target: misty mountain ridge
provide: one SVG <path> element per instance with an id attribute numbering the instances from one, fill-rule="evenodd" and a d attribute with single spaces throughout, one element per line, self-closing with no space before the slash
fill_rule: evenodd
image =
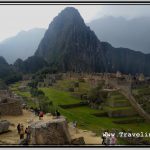
<path id="1" fill-rule="evenodd" d="M 121 48 L 123 47 L 117 48 L 113 47 L 109 42 L 103 42 L 98 39 L 102 39 L 97 37 L 95 33 L 91 28 L 86 25 L 78 10 L 72 7 L 68 7 L 61 11 L 53 20 L 50 24 L 43 37 L 34 55 L 24 60 L 20 59 L 16 60 L 13 67 L 19 72 L 28 73 L 32 73 L 36 72 L 44 67 L 53 68 L 59 72 L 65 72 L 69 71 L 80 72 L 112 72 L 121 71 L 122 73 L 129 74 L 143 73 L 148 76 L 150 75 L 150 68 L 149 70 L 150 62 L 150 54 L 145 54 L 141 52 L 134 51 L 128 48 Z M 23 31 L 20 35 L 24 34 Z"/>
<path id="2" fill-rule="evenodd" d="M 89 23 L 88 24 L 98 37 L 100 40 L 109 42 L 110 43 L 115 47 L 124 47 L 132 49 L 136 51 L 140 51 L 144 53 L 150 53 L 150 41 L 149 43 L 150 35 L 150 27 L 149 29 L 150 23 L 150 17 L 146 16 L 129 19 L 122 17 L 105 16 L 105 17 L 100 18 L 92 21 Z"/>
<path id="3" fill-rule="evenodd" d="M 150 26 L 150 17 L 141 17 L 129 19 L 122 17 L 105 16 L 99 19 L 94 20 L 87 24 L 93 30 L 100 40 L 109 42 L 112 45 L 117 48 L 121 48 L 124 47 L 129 48 L 136 51 L 140 51 L 144 53 L 150 53 L 150 43 L 149 45 L 150 33 L 149 35 L 150 29 L 145 26 Z M 0 42 L 0 55 L 6 58 L 7 62 L 11 64 L 15 62 L 18 58 L 20 58 L 24 60 L 29 57 L 33 55 L 45 33 L 46 29 L 42 28 L 35 28 L 27 31 L 22 31 L 20 32 L 15 36 L 9 38 Z"/>
<path id="4" fill-rule="evenodd" d="M 134 74 L 143 72 L 146 75 L 150 75 L 149 64 L 150 66 L 150 55 L 142 54 L 144 53 L 134 51 L 127 48 L 117 48 L 113 47 L 107 42 L 101 42 L 97 37 L 95 33 L 85 24 L 83 19 L 76 8 L 68 7 L 62 11 L 53 20 L 50 24 L 49 27 L 40 43 L 38 48 L 35 54 L 37 56 L 43 57 L 48 63 L 49 61 L 50 66 L 55 66 L 59 71 L 92 72 L 115 72 L 119 70 L 123 73 L 127 74 L 129 73 Z"/>
<path id="5" fill-rule="evenodd" d="M 16 59 L 20 58 L 24 60 L 30 56 L 32 56 L 36 50 L 41 40 L 45 33 L 45 29 L 41 28 L 36 28 L 26 31 L 22 31 L 17 34 L 17 35 L 2 41 L 0 44 L 0 55 L 4 57 L 7 61 L 9 63 L 13 63 L 17 60 Z"/>

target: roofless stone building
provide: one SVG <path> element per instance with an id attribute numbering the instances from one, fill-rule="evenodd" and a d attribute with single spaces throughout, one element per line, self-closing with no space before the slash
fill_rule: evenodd
<path id="1" fill-rule="evenodd" d="M 16 116 L 18 115 L 22 115 L 23 112 L 22 111 L 21 102 L 17 99 L 13 98 L 10 92 L 8 91 L 9 92 L 5 91 L 7 90 L 3 91 L 1 89 L 0 94 L 0 114 L 3 115 L 12 115 Z"/>

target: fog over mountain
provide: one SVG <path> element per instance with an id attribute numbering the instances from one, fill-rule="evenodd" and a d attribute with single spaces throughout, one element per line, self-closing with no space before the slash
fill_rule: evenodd
<path id="1" fill-rule="evenodd" d="M 24 60 L 24 59 L 28 58 L 28 57 L 33 55 L 37 48 L 40 42 L 44 35 L 45 31 L 45 29 L 41 28 L 35 28 L 28 31 L 23 31 L 19 32 L 16 36 L 12 37 L 9 38 L 5 40 L 0 43 L 0 56 L 2 56 L 6 59 L 8 63 L 13 63 L 17 60 L 16 59 L 20 58 Z"/>
<path id="2" fill-rule="evenodd" d="M 59 71 L 65 72 L 69 71 L 82 72 L 115 72 L 119 70 L 123 73 L 128 74 L 144 73 L 146 75 L 150 75 L 149 64 L 150 66 L 150 54 L 145 54 L 141 52 L 137 52 L 127 48 L 114 48 L 110 43 L 106 42 L 101 42 L 97 37 L 93 31 L 86 25 L 83 19 L 78 10 L 72 7 L 68 7 L 60 12 L 53 20 L 50 24 L 49 27 L 40 43 L 36 52 L 35 55 L 36 56 L 44 58 L 49 64 L 51 67 L 55 68 Z"/>
<path id="3" fill-rule="evenodd" d="M 150 18 L 149 16 L 133 18 L 132 19 L 128 19 L 124 17 L 118 17 L 107 16 L 94 20 L 87 24 L 95 33 L 101 41 L 105 41 L 110 42 L 112 46 L 117 47 L 124 47 L 129 48 L 136 51 L 140 51 L 146 53 L 150 53 L 150 41 L 149 43 L 150 35 Z M 8 63 L 13 63 L 19 58 L 23 59 L 24 60 L 29 57 L 32 56 L 38 47 L 39 44 L 45 33 L 46 29 L 42 28 L 35 28 L 28 31 L 23 31 L 19 32 L 16 36 L 12 37 L 9 38 L 1 42 L 0 43 L 0 56 L 2 56 L 6 59 Z"/>
<path id="4" fill-rule="evenodd" d="M 139 51 L 146 53 L 150 53 L 150 18 L 149 16 L 145 17 L 139 17 L 130 19 L 130 20 L 123 17 L 116 17 L 109 16 L 101 18 L 91 21 L 88 25 L 90 26 L 92 30 L 94 30 L 99 39 L 103 41 L 106 41 L 112 44 L 112 46 L 117 47 L 124 47 L 129 48 L 134 50 Z"/>

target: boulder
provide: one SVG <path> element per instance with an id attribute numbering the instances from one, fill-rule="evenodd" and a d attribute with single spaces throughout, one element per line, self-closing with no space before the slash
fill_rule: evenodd
<path id="1" fill-rule="evenodd" d="M 74 145 L 85 145 L 85 142 L 83 137 L 79 137 L 79 138 L 72 139 L 71 144 Z"/>
<path id="2" fill-rule="evenodd" d="M 1 120 L 0 123 L 0 134 L 4 132 L 7 132 L 9 128 L 10 123 L 6 120 Z"/>
<path id="3" fill-rule="evenodd" d="M 69 145 L 71 142 L 71 138 L 69 133 L 68 128 L 67 122 L 65 118 L 61 118 L 57 119 L 54 119 L 50 121 L 45 121 L 43 120 L 32 123 L 29 127 L 29 128 L 31 132 L 31 144 L 42 145 Z"/>

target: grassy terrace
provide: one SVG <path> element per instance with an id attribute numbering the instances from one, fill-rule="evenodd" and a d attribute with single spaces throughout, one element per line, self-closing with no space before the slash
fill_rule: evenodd
<path id="1" fill-rule="evenodd" d="M 32 97 L 29 91 L 22 91 L 18 90 L 18 88 L 21 84 L 21 82 L 17 82 L 17 83 L 11 85 L 10 88 L 10 89 L 18 95 L 23 97 L 28 106 L 35 108 L 36 107 L 36 103 L 32 101 Z"/>
<path id="2" fill-rule="evenodd" d="M 113 100 L 118 101 L 124 100 L 128 101 L 124 96 L 117 91 L 112 92 L 108 93 L 110 94 L 109 100 Z"/>
<path id="3" fill-rule="evenodd" d="M 88 106 L 81 106 L 83 107 L 79 107 L 64 109 L 59 107 L 59 109 L 62 115 L 66 116 L 67 120 L 70 121 L 77 120 L 78 122 L 78 126 L 83 129 L 91 130 L 99 135 L 102 130 L 107 129 L 111 130 L 114 129 L 118 129 L 119 132 L 123 129 L 127 130 L 129 129 L 133 131 L 134 132 L 150 132 L 150 128 L 149 124 L 144 122 L 138 123 L 118 124 L 117 124 L 112 121 L 126 120 L 130 120 L 135 118 L 137 116 L 131 117 L 117 118 L 101 117 L 97 117 L 92 114 L 97 113 L 98 113 L 102 111 L 103 110 L 98 110 L 92 109 Z M 70 82 L 72 81 L 61 81 L 57 82 L 54 86 L 47 88 L 40 88 L 45 94 L 52 101 L 54 105 L 67 104 L 65 105 L 78 103 L 82 100 L 73 96 L 71 92 L 66 91 L 66 87 L 67 89 L 70 85 Z M 122 95 L 117 92 L 113 92 L 112 94 L 111 92 L 109 99 L 118 100 L 116 101 L 126 100 Z M 19 92 L 19 95 L 25 96 L 29 98 L 30 98 L 31 95 L 27 92 L 23 92 L 18 91 L 17 87 L 19 86 L 19 83 L 15 84 L 10 87 L 17 93 Z M 89 87 L 90 86 L 86 83 L 80 83 L 80 92 L 87 91 L 88 91 Z M 28 103 L 29 105 L 33 105 L 33 103 Z M 123 109 L 119 107 L 118 109 Z M 129 107 L 125 107 L 125 109 L 127 108 Z"/>
<path id="4" fill-rule="evenodd" d="M 70 92 L 68 92 L 60 90 L 55 89 L 51 87 L 47 88 L 38 88 L 40 89 L 44 92 L 47 97 L 49 97 L 50 101 L 51 99 L 55 105 L 72 104 L 79 103 L 80 101 L 79 99 L 72 97 Z"/>
<path id="5" fill-rule="evenodd" d="M 129 110 L 129 111 L 133 108 L 129 106 L 130 107 L 126 106 L 128 107 L 107 107 L 106 105 L 105 109 L 108 110 L 114 111 L 119 110 Z"/>
<path id="6" fill-rule="evenodd" d="M 101 112 L 100 110 L 91 109 L 91 108 L 87 106 L 83 106 L 81 107 L 66 109 L 59 108 L 61 113 L 65 116 L 66 116 L 69 121 L 77 120 L 80 128 L 87 129 L 96 132 L 98 135 L 102 129 L 118 129 L 119 130 L 123 129 L 127 130 L 130 129 L 134 131 L 145 131 L 150 132 L 150 129 L 149 124 L 145 123 L 141 123 L 123 124 L 116 124 L 112 122 L 115 120 L 121 120 L 126 119 L 124 120 L 132 119 L 132 117 L 118 118 L 99 117 L 97 117 L 91 114 Z M 69 104 L 77 102 L 81 101 L 80 100 L 76 98 L 72 97 L 72 95 L 68 93 L 70 92 L 61 91 L 54 89 L 52 87 L 48 88 L 41 88 L 44 92 L 56 105 L 61 104 Z M 125 107 L 125 109 L 127 108 L 129 107 Z"/>
<path id="7" fill-rule="evenodd" d="M 133 89 L 132 88 L 132 93 L 136 96 L 150 95 L 150 87 L 146 86 L 140 86 L 139 88 Z"/>
<path id="8" fill-rule="evenodd" d="M 23 97 L 31 98 L 31 95 L 29 91 L 22 91 L 18 90 L 18 88 L 21 84 L 21 82 L 17 82 L 17 83 L 11 85 L 10 88 L 12 91 L 19 95 Z"/>
<path id="9" fill-rule="evenodd" d="M 139 86 L 138 88 L 134 89 L 132 89 L 132 92 L 136 100 L 142 107 L 146 112 L 150 114 L 150 101 L 149 103 L 150 95 L 150 86 L 145 85 L 143 86 Z"/>
<path id="10" fill-rule="evenodd" d="M 66 79 L 65 80 L 61 80 L 57 82 L 54 86 L 56 89 L 66 90 L 71 87 L 73 87 L 73 83 L 76 82 L 78 82 L 78 80 L 74 79 L 69 79 L 71 80 Z M 81 93 L 88 92 L 90 88 L 91 88 L 89 83 L 85 82 L 80 82 L 79 85 L 79 87 L 74 89 L 76 90 L 74 91 Z"/>

